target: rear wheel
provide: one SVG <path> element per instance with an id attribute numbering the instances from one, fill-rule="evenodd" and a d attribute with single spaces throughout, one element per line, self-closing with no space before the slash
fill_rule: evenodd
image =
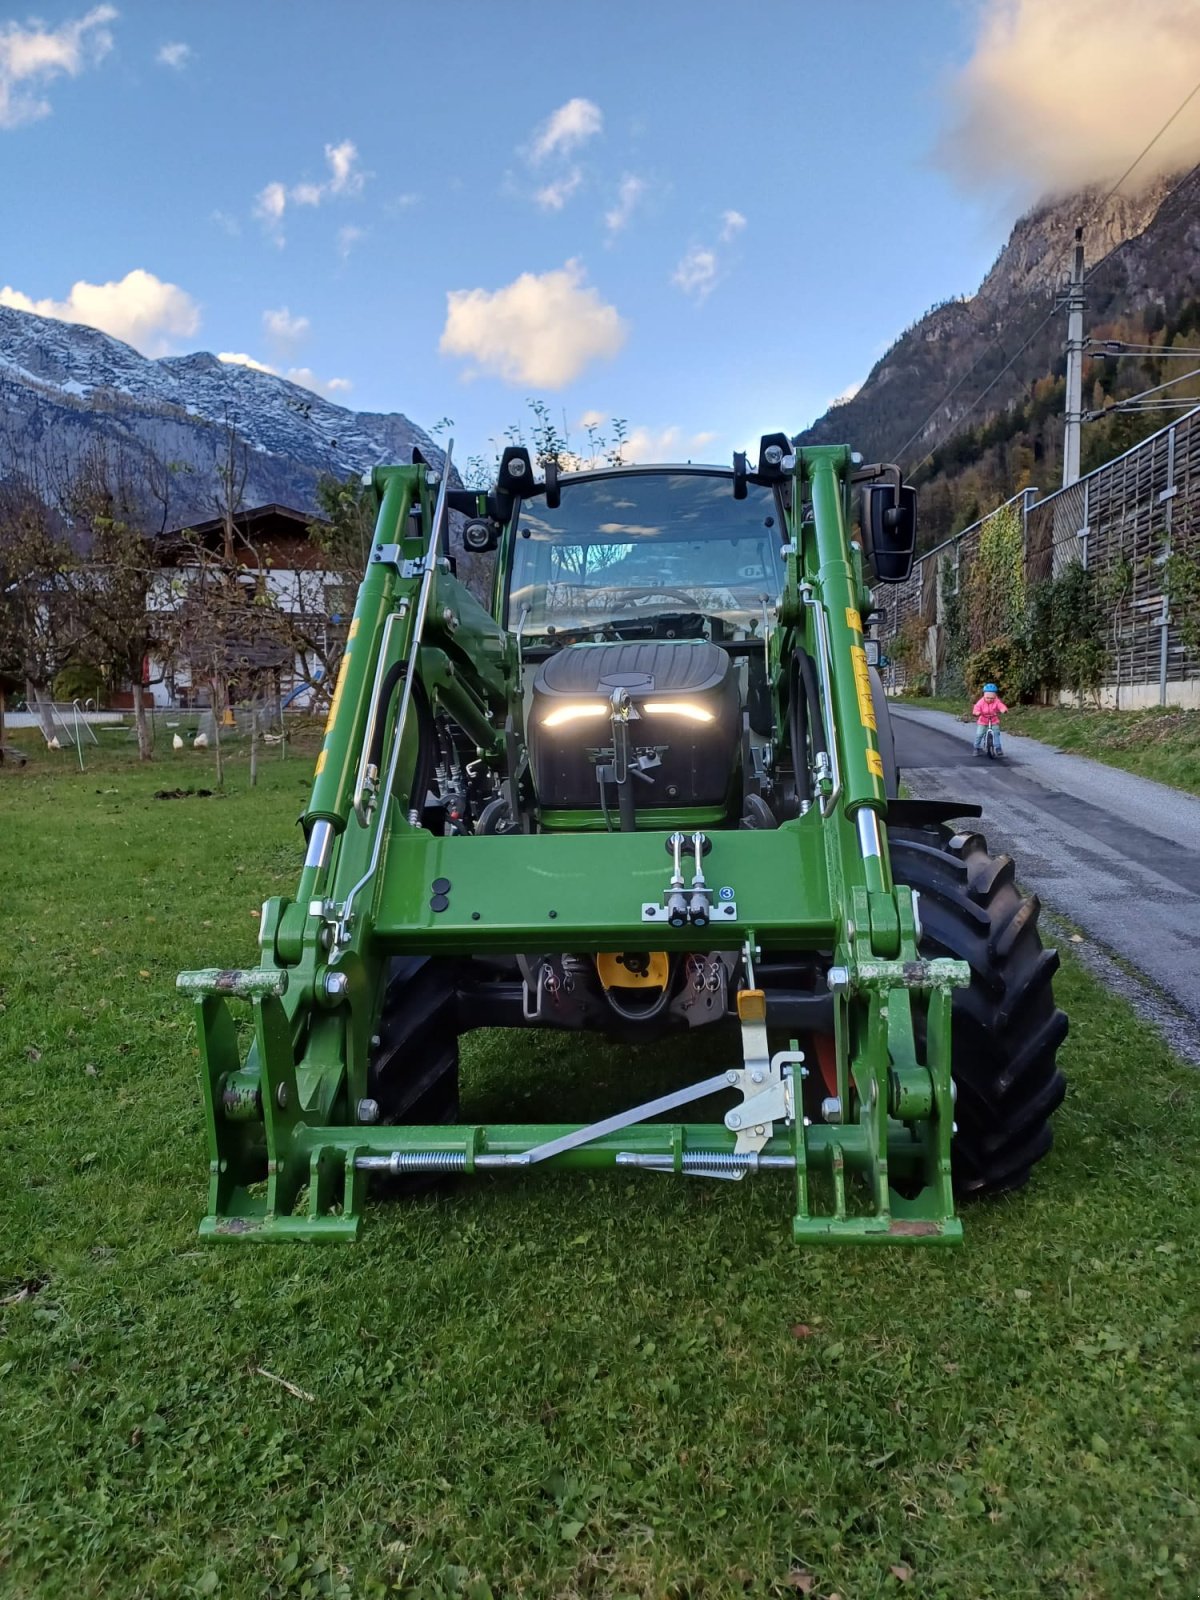
<path id="1" fill-rule="evenodd" d="M 966 960 L 972 970 L 970 987 L 954 991 L 952 1039 L 957 1131 L 952 1148 L 955 1190 L 964 1197 L 1020 1188 L 1052 1144 L 1051 1116 L 1063 1099 L 1066 1083 L 1056 1064 L 1056 1053 L 1067 1032 L 1067 1016 L 1053 1004 L 1052 978 L 1059 965 L 1057 951 L 1044 949 L 1037 929 L 1039 901 L 1018 891 L 1011 857 L 989 855 L 982 836 L 935 825 L 888 830 L 894 878 L 920 892 L 921 954 Z"/>
<path id="2" fill-rule="evenodd" d="M 455 963 L 424 957 L 404 957 L 393 960 L 379 1023 L 379 1043 L 372 1052 L 368 1073 L 369 1094 L 379 1105 L 379 1122 L 386 1124 L 451 1125 L 459 1118 L 459 1053 Z M 431 1186 L 428 1176 L 385 1179 L 383 1186 L 392 1193 L 411 1193 Z"/>

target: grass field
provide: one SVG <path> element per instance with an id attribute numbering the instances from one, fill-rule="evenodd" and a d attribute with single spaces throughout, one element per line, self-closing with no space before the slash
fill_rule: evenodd
<path id="1" fill-rule="evenodd" d="M 308 762 L 269 763 L 254 793 L 235 763 L 227 795 L 155 801 L 154 789 L 211 786 L 211 762 L 189 751 L 141 772 L 122 756 L 0 773 L 0 881 L 4 885 L 0 1018 L 0 1593 L 7 1596 L 631 1596 L 705 1600 L 726 1596 L 1189 1597 L 1200 1594 L 1200 1281 L 1194 1245 L 1200 1230 L 1200 1084 L 1112 997 L 1069 964 L 1059 994 L 1073 1015 L 1057 1148 L 1026 1193 L 970 1212 L 962 1251 L 798 1251 L 788 1242 L 788 1185 L 767 1177 L 735 1187 L 628 1173 L 602 1179 L 498 1179 L 372 1214 L 358 1247 L 198 1247 L 206 1162 L 190 1015 L 172 991 L 178 968 L 253 959 L 259 900 L 294 887 Z M 519 1096 L 521 1117 L 557 1113 L 575 1083 L 595 1110 L 636 1094 L 637 1055 L 568 1038 L 479 1035 L 465 1045 L 466 1110 Z"/>
<path id="2" fill-rule="evenodd" d="M 1083 755 L 1194 794 L 1200 794 L 1200 711 L 1190 711 L 1168 706 L 1129 711 L 1060 707 L 1012 706 L 1003 721 L 1003 732 L 1024 735 L 1068 751 Z M 913 698 L 912 705 L 960 714 L 967 708 L 958 700 Z"/>

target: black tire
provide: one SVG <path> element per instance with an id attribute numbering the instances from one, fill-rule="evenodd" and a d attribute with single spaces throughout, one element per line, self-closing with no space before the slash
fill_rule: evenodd
<path id="1" fill-rule="evenodd" d="M 442 1125 L 455 1123 L 459 1117 L 459 1061 L 456 971 L 454 962 L 424 957 L 402 957 L 393 959 L 378 1028 L 379 1044 L 372 1052 L 368 1070 L 368 1093 L 380 1106 L 379 1122 L 386 1124 Z M 432 1186 L 428 1177 L 387 1178 L 378 1186 L 393 1194 L 412 1193 Z"/>
<path id="2" fill-rule="evenodd" d="M 1067 1017 L 1053 1004 L 1052 979 L 1059 965 L 1057 951 L 1044 949 L 1037 928 L 1039 901 L 1018 891 L 1012 858 L 990 856 L 982 836 L 935 826 L 888 829 L 894 879 L 920 892 L 921 954 L 965 959 L 971 967 L 971 986 L 954 991 L 952 1018 L 953 1071 L 957 1092 L 952 1160 L 956 1193 L 965 1198 L 1017 1189 L 1027 1181 L 1034 1165 L 1049 1152 L 1053 1139 L 1050 1118 L 1063 1099 L 1067 1083 L 1056 1065 L 1056 1054 L 1068 1031 Z"/>

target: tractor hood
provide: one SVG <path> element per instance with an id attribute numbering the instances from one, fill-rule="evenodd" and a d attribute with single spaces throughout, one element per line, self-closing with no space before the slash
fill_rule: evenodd
<path id="1" fill-rule="evenodd" d="M 534 679 L 529 738 L 535 785 L 543 807 L 596 810 L 600 805 L 599 768 L 613 761 L 613 696 L 623 690 L 629 697 L 631 755 L 647 758 L 636 784 L 637 811 L 720 806 L 728 800 L 736 773 L 741 722 L 737 671 L 725 650 L 703 640 L 652 640 L 568 646 L 546 659 Z"/>

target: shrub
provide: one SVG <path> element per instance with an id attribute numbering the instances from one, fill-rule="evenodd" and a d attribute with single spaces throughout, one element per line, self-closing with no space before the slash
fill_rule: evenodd
<path id="1" fill-rule="evenodd" d="M 991 641 L 971 654 L 965 664 L 964 673 L 968 695 L 978 697 L 985 682 L 995 682 L 1001 697 L 1008 704 L 1032 699 L 1037 683 L 1031 676 L 1028 657 L 1022 641 L 1003 637 Z"/>

